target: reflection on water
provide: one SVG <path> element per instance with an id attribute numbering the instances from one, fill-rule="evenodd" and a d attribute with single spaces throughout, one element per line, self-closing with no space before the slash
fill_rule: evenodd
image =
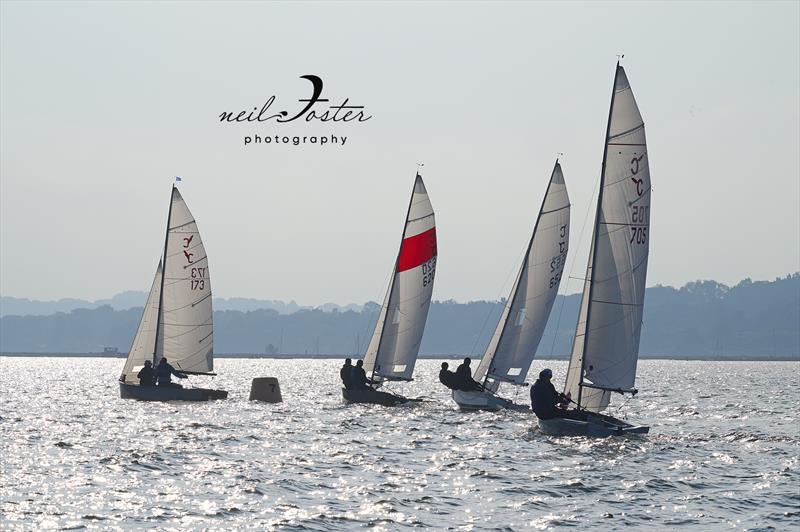
<path id="1" fill-rule="evenodd" d="M 359 526 L 392 529 L 417 526 L 486 529 L 543 529 L 577 525 L 583 528 L 791 528 L 800 526 L 800 424 L 798 418 L 800 363 L 641 361 L 637 384 L 642 391 L 622 409 L 631 420 L 651 424 L 650 436 L 598 440 L 555 438 L 540 434 L 530 413 L 461 413 L 437 381 L 437 361 L 419 361 L 413 384 L 392 386 L 410 396 L 424 396 L 429 400 L 411 407 L 390 408 L 343 404 L 338 383 L 338 361 L 218 359 L 215 385 L 231 391 L 228 401 L 205 403 L 143 403 L 119 399 L 116 380 L 123 360 L 0 357 L 0 436 L 3 442 L 0 489 L 1 529 L 154 527 L 163 528 L 290 528 L 308 530 L 350 529 Z M 277 405 L 247 402 L 251 377 L 278 376 L 285 402 Z M 560 381 L 566 369 L 566 362 L 547 362 Z M 520 389 L 517 400 L 527 402 L 527 389 Z M 536 361 L 531 375 L 542 368 Z"/>

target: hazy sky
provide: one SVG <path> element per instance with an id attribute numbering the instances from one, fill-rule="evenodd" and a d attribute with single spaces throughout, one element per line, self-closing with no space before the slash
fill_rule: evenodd
<path id="1" fill-rule="evenodd" d="M 381 300 L 396 255 L 417 162 L 424 162 L 423 174 L 436 213 L 439 253 L 434 299 L 466 300 L 505 297 L 523 255 L 557 152 L 565 152 L 562 163 L 573 207 L 570 255 L 566 271 L 576 278 L 584 275 L 616 53 L 620 52 L 646 124 L 653 188 L 648 286 L 712 278 L 730 284 L 745 278 L 770 279 L 800 270 L 800 3 L 378 3 L 268 3 L 1 2 L 0 65 L 0 293 L 43 300 L 63 297 L 102 298 L 124 290 L 148 290 L 162 247 L 170 187 L 175 175 L 182 176 L 181 191 L 196 217 L 207 247 L 215 295 L 295 300 L 303 304 Z M 258 107 L 275 94 L 274 111 L 295 110 L 311 91 L 304 73 L 323 78 L 323 97 L 338 105 L 346 98 L 373 117 L 365 123 L 219 123 L 219 113 Z M 347 136 L 346 145 L 242 145 L 245 135 Z M 579 280 L 561 288 L 579 292 Z"/>

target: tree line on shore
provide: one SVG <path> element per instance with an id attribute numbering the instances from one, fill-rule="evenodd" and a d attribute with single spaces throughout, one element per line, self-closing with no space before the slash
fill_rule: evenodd
<path id="1" fill-rule="evenodd" d="M 712 281 L 697 281 L 678 288 L 657 286 L 647 289 L 640 352 L 643 357 L 674 357 L 739 358 L 748 356 L 800 359 L 800 272 L 772 281 L 753 281 L 747 279 L 732 287 Z M 268 309 L 214 311 L 215 352 L 262 355 L 358 355 L 364 352 L 377 318 L 379 305 L 368 303 L 357 310 L 340 310 L 336 307 L 301 309 L 291 313 Z M 105 305 L 96 308 L 80 309 L 46 315 L 4 315 L 0 320 L 0 353 L 79 353 L 102 352 L 105 347 L 114 346 L 124 353 L 128 349 L 141 315 L 140 307 L 118 310 Z M 424 356 L 455 354 L 481 356 L 493 332 L 505 301 L 476 301 L 460 303 L 451 300 L 432 302 L 420 352 Z M 567 357 L 570 351 L 581 294 L 558 297 L 538 350 L 540 357 Z"/>

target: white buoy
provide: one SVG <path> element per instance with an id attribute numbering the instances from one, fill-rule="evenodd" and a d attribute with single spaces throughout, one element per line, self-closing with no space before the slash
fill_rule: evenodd
<path id="1" fill-rule="evenodd" d="M 261 378 L 254 378 L 252 381 L 249 400 L 255 400 L 273 403 L 282 402 L 282 398 L 279 383 L 276 377 L 263 377 Z"/>

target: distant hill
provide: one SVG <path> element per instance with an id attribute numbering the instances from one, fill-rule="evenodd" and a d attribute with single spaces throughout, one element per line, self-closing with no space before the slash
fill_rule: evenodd
<path id="1" fill-rule="evenodd" d="M 53 314 L 57 312 L 70 312 L 77 309 L 94 309 L 104 306 L 109 306 L 115 310 L 124 310 L 143 307 L 147 297 L 147 292 L 133 291 L 127 291 L 116 295 L 111 298 L 94 301 L 70 298 L 62 299 L 55 301 L 44 301 L 4 296 L 0 296 L 0 316 L 43 316 Z M 236 297 L 238 298 L 214 298 L 214 310 L 234 310 L 247 311 L 265 309 L 272 309 L 281 314 L 290 314 L 303 309 L 310 309 L 314 307 L 302 306 L 293 301 L 287 302 L 275 300 L 264 300 Z M 340 310 L 351 310 L 360 311 L 363 306 L 353 304 L 342 306 L 331 303 L 327 303 L 318 307 L 325 311 Z"/>
<path id="2" fill-rule="evenodd" d="M 697 281 L 678 288 L 659 286 L 649 288 L 646 293 L 644 321 L 640 351 L 644 357 L 731 358 L 753 357 L 800 359 L 800 272 L 774 281 L 753 281 L 747 279 L 732 287 L 712 281 Z M 372 303 L 347 309 L 333 305 L 315 309 L 301 308 L 294 303 L 270 302 L 279 308 L 256 308 L 258 300 L 236 299 L 215 301 L 215 349 L 216 353 L 287 354 L 351 354 L 363 352 L 378 316 L 379 305 Z M 0 352 L 99 352 L 107 345 L 127 351 L 139 321 L 141 308 L 114 309 L 110 304 L 44 315 L 3 315 L 0 319 Z M 504 302 L 478 301 L 464 303 L 437 301 L 432 304 L 421 348 L 422 355 L 482 354 L 495 326 Z M 565 357 L 569 353 L 576 322 L 580 294 L 557 298 L 538 353 L 550 357 Z"/>

